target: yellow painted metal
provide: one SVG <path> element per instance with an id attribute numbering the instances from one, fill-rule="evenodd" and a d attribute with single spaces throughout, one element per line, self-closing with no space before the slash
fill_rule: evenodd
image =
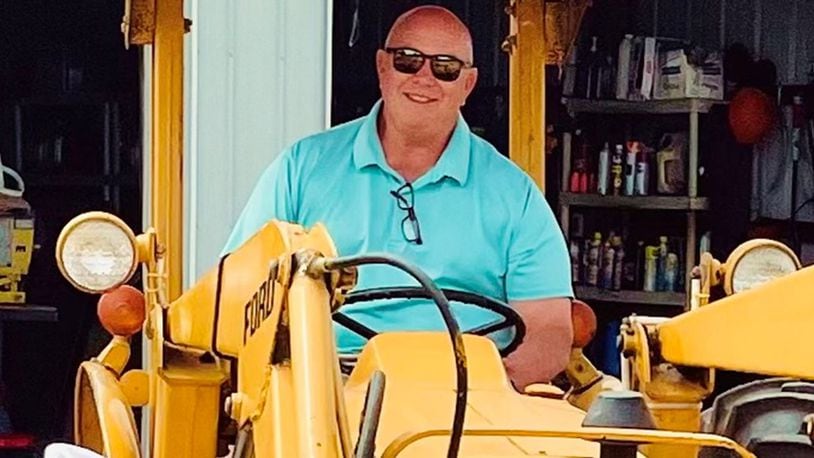
<path id="1" fill-rule="evenodd" d="M 629 384 L 631 389 L 641 392 L 644 396 L 658 429 L 667 431 L 695 432 L 700 430 L 702 401 L 710 395 L 714 388 L 714 371 L 702 368 L 686 368 L 681 372 L 673 365 L 665 362 L 651 345 L 651 339 L 655 339 L 657 323 L 664 319 L 651 320 L 646 318 L 632 317 L 626 319 L 622 327 L 623 347 L 624 354 L 633 361 Z M 693 446 L 670 444 L 655 444 L 642 447 L 649 458 L 696 456 L 697 451 Z"/>
<path id="2" fill-rule="evenodd" d="M 812 334 L 811 315 L 811 298 L 814 294 L 814 267 L 809 267 L 751 290 L 742 292 L 711 303 L 694 311 L 680 315 L 659 325 L 658 332 L 661 354 L 667 361 L 680 365 L 706 367 L 769 375 L 814 379 L 814 361 L 807 346 L 801 343 L 801 336 L 808 336 Z"/>
<path id="3" fill-rule="evenodd" d="M 109 458 L 136 458 L 140 456 L 138 437 L 134 418 L 126 396 L 122 391 L 113 373 L 97 361 L 86 361 L 80 365 L 75 386 L 74 429 L 74 439 L 77 444 L 95 451 Z"/>
<path id="4" fill-rule="evenodd" d="M 278 305 L 285 294 L 285 288 L 279 282 L 277 277 L 281 265 L 288 265 L 288 260 L 278 259 L 292 248 L 288 224 L 272 222 L 265 226 L 241 247 L 224 260 L 222 267 L 216 266 L 208 271 L 198 282 L 172 303 L 167 312 L 168 339 L 177 345 L 210 351 L 217 351 L 224 355 L 237 357 L 254 332 L 259 329 L 260 322 L 268 319 L 272 309 L 271 297 Z M 213 348 L 216 319 L 215 315 L 216 305 L 219 305 L 218 320 L 217 348 Z"/>
<path id="5" fill-rule="evenodd" d="M 252 340 L 260 342 L 261 353 L 268 351 L 274 336 L 270 333 L 261 333 L 262 329 L 275 329 L 279 316 L 273 316 L 272 310 L 279 310 L 287 291 L 291 273 L 290 256 L 282 256 L 307 246 L 331 257 L 337 252 L 323 225 L 317 225 L 306 233 L 301 227 L 277 221 L 271 221 L 224 260 L 222 266 L 216 266 L 209 271 L 193 286 L 169 306 L 167 313 L 168 340 L 180 346 L 209 351 L 215 351 L 220 354 L 235 357 L 250 349 Z M 265 361 L 268 355 L 263 353 L 257 362 Z M 215 322 L 217 322 L 217 336 L 213 336 Z M 218 303 L 217 320 L 214 314 Z"/>
<path id="6" fill-rule="evenodd" d="M 584 354 L 582 348 L 572 348 L 571 355 L 565 373 L 570 385 L 570 389 L 565 395 L 568 402 L 586 412 L 598 395 L 606 391 L 618 391 L 623 389 L 622 383 L 617 379 L 600 372 L 596 368 Z"/>
<path id="7" fill-rule="evenodd" d="M 32 218 L 26 217 L 4 216 L 0 220 L 10 233 L 6 234 L 10 238 L 7 248 L 10 252 L 10 264 L 0 266 L 0 303 L 13 303 L 22 304 L 26 302 L 26 293 L 19 287 L 24 276 L 28 274 L 34 247 L 34 223 Z"/>
<path id="8" fill-rule="evenodd" d="M 376 438 L 377 450 L 383 450 L 406 432 L 451 428 L 455 398 L 455 366 L 449 336 L 443 333 L 418 332 L 383 333 L 370 340 L 360 355 L 356 367 L 344 386 L 350 425 L 358 424 L 370 375 L 377 370 L 385 374 L 386 382 L 381 417 Z M 493 343 L 484 337 L 464 335 L 464 343 L 468 360 L 469 390 L 465 424 L 467 429 L 569 429 L 579 427 L 585 414 L 562 399 L 526 396 L 514 390 L 508 380 L 499 355 Z M 598 456 L 598 444 L 572 439 L 492 437 L 484 438 L 473 437 L 462 440 L 459 456 Z M 448 437 L 439 437 L 416 444 L 402 455 L 414 457 L 443 456 L 448 446 Z M 359 432 L 354 428 L 352 432 L 354 442 Z"/>
<path id="9" fill-rule="evenodd" d="M 716 435 L 692 433 L 680 433 L 664 431 L 612 429 L 608 428 L 582 428 L 574 430 L 543 430 L 473 429 L 464 431 L 464 437 L 517 437 L 540 438 L 567 438 L 591 440 L 612 440 L 620 442 L 637 442 L 659 444 L 680 444 L 697 447 L 711 447 L 727 449 L 735 452 L 738 456 L 746 458 L 755 458 L 753 454 L 732 440 Z M 382 458 L 403 456 L 402 452 L 411 445 L 427 438 L 445 436 L 449 435 L 449 430 L 428 430 L 416 433 L 406 433 L 388 447 L 383 453 Z M 488 454 L 482 454 L 478 456 L 493 456 Z M 583 456 L 581 455 L 566 455 L 570 456 Z"/>
<path id="10" fill-rule="evenodd" d="M 121 389 L 126 396 L 131 406 L 138 407 L 149 404 L 149 391 L 150 385 L 149 372 L 142 370 L 131 370 L 122 375 L 119 381 Z"/>
<path id="11" fill-rule="evenodd" d="M 337 412 L 344 412 L 343 399 L 337 396 L 339 379 L 330 314 L 331 294 L 322 275 L 312 278 L 301 271 L 292 274 L 291 253 L 308 248 L 314 254 L 336 255 L 336 250 L 325 229 L 319 225 L 307 232 L 298 226 L 272 221 L 209 272 L 195 285 L 167 307 L 168 342 L 185 349 L 213 351 L 221 355 L 237 358 L 237 388 L 229 402 L 229 415 L 243 425 L 251 422 L 256 441 L 254 445 L 258 456 L 338 456 L 351 452 L 347 421 Z M 287 344 L 280 351 L 280 361 L 270 361 L 281 329 L 286 331 L 281 341 Z M 156 431 L 171 430 L 173 425 L 158 417 Z M 301 263 L 308 257 L 298 256 Z"/>
<path id="12" fill-rule="evenodd" d="M 27 274 L 30 265 L 34 242 L 34 233 L 33 220 L 26 218 L 14 218 L 12 222 L 13 227 L 12 234 L 12 262 L 11 269 L 13 274 L 22 275 Z M 5 275 L 7 267 L 2 267 L 0 270 L 0 275 Z"/>
<path id="13" fill-rule="evenodd" d="M 510 113 L 509 126 L 511 159 L 527 172 L 542 190 L 545 190 L 545 73 L 544 0 L 515 0 L 510 22 L 511 41 L 513 45 L 510 49 L 510 62 L 509 105 Z"/>
<path id="14" fill-rule="evenodd" d="M 153 451 L 153 457 L 171 458 L 193 458 L 214 457 L 216 452 L 218 420 L 222 405 L 220 401 L 220 388 L 227 376 L 215 365 L 202 365 L 192 358 L 179 358 L 156 373 L 156 397 L 152 406 L 156 411 Z"/>
<path id="15" fill-rule="evenodd" d="M 232 414 L 242 424 L 252 422 L 256 456 L 350 456 L 349 428 L 347 421 L 338 414 L 344 411 L 344 399 L 338 396 L 340 381 L 330 314 L 331 294 L 322 275 L 314 279 L 304 273 L 309 257 L 303 254 L 296 256 L 301 265 L 293 274 L 291 263 L 283 258 L 277 264 L 277 282 L 274 288 L 273 308 L 266 313 L 252 303 L 251 297 L 245 304 L 254 310 L 247 313 L 244 308 L 240 310 L 240 332 L 231 332 L 241 339 L 238 366 L 238 391 L 240 395 L 240 411 Z M 300 227 L 274 222 L 260 233 L 266 233 L 277 227 L 279 242 L 286 241 L 288 253 L 310 248 L 330 256 L 336 256 L 336 250 L 323 227 L 318 226 L 306 233 Z M 265 243 L 260 235 L 237 250 L 227 261 L 234 262 L 235 271 L 227 274 L 239 277 L 250 274 L 251 263 L 239 262 L 244 253 L 258 253 L 255 244 Z M 259 266 L 261 272 L 269 272 L 269 263 Z M 279 349 L 274 346 L 275 340 L 287 344 Z M 254 321 L 257 325 L 247 327 L 247 320 Z M 233 288 L 225 283 L 225 273 L 223 290 Z M 284 332 L 283 339 L 277 340 L 279 332 Z M 261 291 L 256 284 L 251 291 Z M 222 328 L 225 336 L 230 331 Z"/>
<path id="16" fill-rule="evenodd" d="M 354 272 L 324 274 L 324 255 L 335 257 L 337 252 L 324 227 L 318 225 L 309 231 L 295 225 L 272 221 L 175 302 L 165 303 L 159 257 L 151 255 L 153 233 L 138 237 L 140 257 L 146 261 L 145 285 L 149 315 L 144 328 L 152 363 L 148 371 L 132 371 L 115 380 L 128 362 L 129 341 L 116 336 L 98 358 L 81 366 L 77 387 L 77 442 L 116 457 L 138 456 L 137 439 L 130 406 L 145 405 L 150 409 L 151 458 L 213 457 L 216 452 L 223 384 L 235 374 L 238 381 L 224 408 L 241 428 L 251 428 L 256 456 L 352 456 L 369 380 L 376 370 L 386 376 L 383 407 L 376 438 L 378 449 L 392 455 L 424 457 L 441 455 L 448 447 L 456 387 L 453 351 L 445 332 L 407 332 L 379 334 L 366 345 L 352 374 L 342 385 L 330 315 L 342 288 L 353 287 Z M 598 456 L 598 439 L 636 441 L 649 458 L 691 456 L 702 446 L 727 447 L 747 457 L 744 451 L 722 437 L 690 433 L 699 429 L 700 400 L 710 393 L 714 373 L 684 366 L 679 372 L 669 358 L 671 327 L 689 317 L 720 317 L 703 313 L 735 299 L 740 305 L 767 301 L 756 294 L 785 281 L 792 281 L 781 289 L 800 289 L 813 278 L 810 270 L 700 308 L 672 320 L 631 317 L 623 330 L 625 355 L 634 359 L 633 387 L 644 393 L 661 431 L 645 431 L 583 428 L 584 411 L 570 404 L 563 393 L 535 397 L 516 392 L 510 384 L 495 345 L 488 338 L 466 335 L 463 340 L 469 360 L 469 386 L 460 456 Z M 601 377 L 577 349 L 568 372 L 575 385 L 618 389 Z M 203 363 L 200 358 L 206 351 L 236 359 Z M 597 391 L 586 390 L 580 403 L 584 408 Z M 771 315 L 757 317 L 765 323 Z M 711 335 L 704 332 L 706 346 Z"/>
<path id="17" fill-rule="evenodd" d="M 96 359 L 117 376 L 121 374 L 129 360 L 131 352 L 128 338 L 120 336 L 114 336 L 108 344 L 100 353 Z"/>
<path id="18" fill-rule="evenodd" d="M 670 402 L 662 403 L 646 397 L 648 406 L 654 419 L 657 428 L 662 431 L 687 432 L 698 432 L 701 428 L 701 402 Z M 676 442 L 662 442 L 642 446 L 641 451 L 649 458 L 697 457 L 699 450 L 698 445 Z M 690 394 L 692 390 L 682 390 L 682 385 L 678 384 L 674 387 L 674 396 Z"/>
<path id="19" fill-rule="evenodd" d="M 338 370 L 338 361 L 334 356 L 334 336 L 330 314 L 330 295 L 323 281 L 301 274 L 294 277 L 289 293 L 289 303 L 288 312 L 290 320 L 291 366 L 292 374 L 294 406 L 293 415 L 296 419 L 296 436 L 283 436 L 282 439 L 297 440 L 299 445 L 298 456 L 340 456 L 341 448 L 336 401 L 345 402 L 342 398 L 336 399 L 334 369 Z M 264 456 L 262 449 L 257 448 L 259 456 Z"/>
<path id="20" fill-rule="evenodd" d="M 155 3 L 155 33 L 152 48 L 153 53 L 152 94 L 152 132 L 150 186 L 150 218 L 149 225 L 155 228 L 159 240 L 164 246 L 164 260 L 168 277 L 167 294 L 170 301 L 182 294 L 183 218 L 183 92 L 184 62 L 183 39 L 184 31 L 183 0 L 160 0 Z"/>
<path id="21" fill-rule="evenodd" d="M 276 365 L 269 368 L 267 383 L 267 387 L 263 392 L 263 415 L 252 420 L 255 442 L 255 451 L 262 447 L 264 455 L 260 455 L 259 450 L 256 456 L 283 457 L 292 457 L 299 456 L 300 445 L 294 427 L 295 398 L 283 394 L 290 394 L 294 386 L 292 371 L 290 365 Z M 275 396 L 271 393 L 281 393 Z"/>

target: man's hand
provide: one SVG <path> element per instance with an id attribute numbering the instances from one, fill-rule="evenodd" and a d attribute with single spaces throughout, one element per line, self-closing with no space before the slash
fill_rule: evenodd
<path id="1" fill-rule="evenodd" d="M 573 339 L 573 332 L 571 314 L 571 300 L 567 298 L 555 298 L 550 299 L 519 301 L 512 301 L 510 305 L 515 309 L 522 318 L 526 327 L 526 333 L 522 344 L 504 360 L 508 374 L 514 385 L 521 392 L 530 384 L 547 382 L 564 370 L 569 360 Z"/>

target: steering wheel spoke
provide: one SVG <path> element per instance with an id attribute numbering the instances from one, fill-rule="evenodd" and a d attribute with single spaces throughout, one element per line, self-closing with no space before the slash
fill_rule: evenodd
<path id="1" fill-rule="evenodd" d="M 525 332 L 525 326 L 519 314 L 506 303 L 478 294 L 455 290 L 444 289 L 440 290 L 448 300 L 472 305 L 489 311 L 501 316 L 502 320 L 481 325 L 465 333 L 486 336 L 500 330 L 514 328 L 514 336 L 509 344 L 499 350 L 500 354 L 505 357 L 517 348 L 524 338 Z M 369 289 L 352 292 L 345 297 L 344 305 L 367 302 L 378 300 L 405 299 L 431 299 L 430 295 L 423 289 L 418 287 L 390 287 Z M 368 340 L 379 333 L 345 314 L 339 311 L 333 313 L 334 321 Z"/>

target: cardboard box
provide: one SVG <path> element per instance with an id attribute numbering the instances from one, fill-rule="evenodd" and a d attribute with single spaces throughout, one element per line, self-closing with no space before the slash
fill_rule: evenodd
<path id="1" fill-rule="evenodd" d="M 660 100 L 690 98 L 702 98 L 722 100 L 724 93 L 724 84 L 722 55 L 718 52 L 711 52 L 706 54 L 698 65 L 693 65 L 684 49 L 669 49 L 659 51 L 656 79 L 653 92 L 654 98 Z"/>
<path id="2" fill-rule="evenodd" d="M 627 88 L 617 87 L 617 98 L 638 101 L 643 101 L 652 99 L 655 81 L 657 57 L 657 40 L 652 37 L 638 37 L 632 37 L 629 49 L 620 49 L 618 63 L 628 62 L 627 67 L 623 68 L 621 66 L 617 68 L 617 78 L 621 81 L 627 81 Z"/>

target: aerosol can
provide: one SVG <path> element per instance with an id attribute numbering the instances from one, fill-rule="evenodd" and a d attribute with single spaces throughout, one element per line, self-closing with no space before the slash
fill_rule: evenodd
<path id="1" fill-rule="evenodd" d="M 612 157 L 611 175 L 613 195 L 620 195 L 623 187 L 623 168 L 624 146 L 618 143 Z"/>

